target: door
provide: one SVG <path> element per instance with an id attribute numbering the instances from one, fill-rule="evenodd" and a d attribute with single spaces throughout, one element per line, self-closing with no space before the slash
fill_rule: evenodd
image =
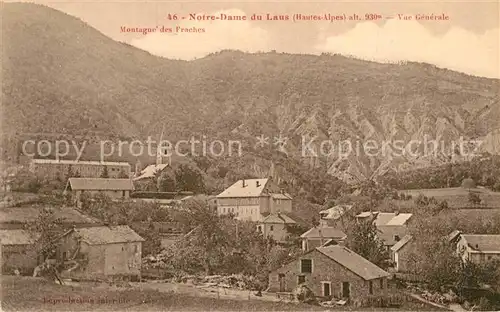
<path id="1" fill-rule="evenodd" d="M 343 282 L 342 285 L 342 297 L 345 298 L 350 298 L 350 283 L 348 282 Z"/>
<path id="2" fill-rule="evenodd" d="M 331 296 L 330 283 L 328 282 L 323 282 L 323 296 L 325 297 L 329 297 Z"/>
<path id="3" fill-rule="evenodd" d="M 280 292 L 284 292 L 286 291 L 285 288 L 285 275 L 283 274 L 279 274 L 279 284 Z"/>

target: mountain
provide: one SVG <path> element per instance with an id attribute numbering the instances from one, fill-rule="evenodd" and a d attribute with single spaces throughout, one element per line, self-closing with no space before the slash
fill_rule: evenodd
<path id="1" fill-rule="evenodd" d="M 467 159 L 457 154 L 454 143 L 460 139 L 486 139 L 481 151 L 498 152 L 500 121 L 499 80 L 470 76 L 422 63 L 382 64 L 334 55 L 324 54 L 320 56 L 271 53 L 248 54 L 236 51 L 222 51 L 194 61 L 176 61 L 155 56 L 124 43 L 113 41 L 77 18 L 44 6 L 24 3 L 9 3 L 2 6 L 3 27 L 2 54 L 2 132 L 6 138 L 25 133 L 60 134 L 98 138 L 143 138 L 160 133 L 165 127 L 165 136 L 172 140 L 188 138 L 192 135 L 205 135 L 218 138 L 236 138 L 247 140 L 245 148 L 258 158 L 268 159 L 261 169 L 246 162 L 247 169 L 256 173 L 265 172 L 273 165 L 273 157 L 253 148 L 255 137 L 261 134 L 272 138 L 279 134 L 288 139 L 286 147 L 288 158 L 299 162 L 306 168 L 318 168 L 345 181 L 354 182 L 378 176 L 388 171 L 408 169 Z M 384 142 L 424 142 L 427 138 L 442 142 L 444 152 L 425 154 L 425 146 L 416 144 L 414 155 L 390 152 L 379 153 L 373 157 L 365 147 L 349 154 L 339 153 L 340 143 L 356 147 L 372 141 L 380 147 Z M 322 155 L 304 155 L 304 143 L 312 141 L 310 150 L 324 148 Z"/>

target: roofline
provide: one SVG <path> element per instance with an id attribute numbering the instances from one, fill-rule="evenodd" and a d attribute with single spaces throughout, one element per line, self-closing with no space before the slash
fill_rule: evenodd
<path id="1" fill-rule="evenodd" d="M 386 273 L 386 275 L 378 277 L 367 279 L 363 277 L 349 268 L 328 256 L 324 253 L 319 250 L 319 248 L 328 248 L 329 246 L 325 247 L 316 247 L 315 250 L 316 250 L 321 254 L 324 256 L 340 265 L 346 269 L 350 271 L 361 278 L 366 281 L 368 281 L 385 277 L 389 277 L 391 274 L 383 270 L 379 267 L 374 264 L 360 255 L 356 253 L 343 245 L 341 248 L 345 248 L 349 250 L 362 258 L 370 262 L 370 263 Z"/>
<path id="2" fill-rule="evenodd" d="M 255 179 L 240 179 L 234 183 L 230 186 L 225 189 L 224 191 L 214 197 L 219 198 L 247 198 L 262 197 L 262 191 L 259 195 L 255 196 L 221 196 L 221 194 L 225 192 L 227 189 L 241 181 L 246 180 L 266 180 L 266 181 L 263 186 L 262 190 L 264 190 L 271 179 L 269 178 L 259 178 Z M 266 196 L 270 196 L 269 194 Z"/>

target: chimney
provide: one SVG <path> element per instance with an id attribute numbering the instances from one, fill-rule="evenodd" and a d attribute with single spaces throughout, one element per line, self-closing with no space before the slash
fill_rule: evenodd
<path id="1" fill-rule="evenodd" d="M 242 187 L 246 187 L 246 182 L 244 178 L 242 181 Z"/>
<path id="2" fill-rule="evenodd" d="M 258 181 L 256 181 L 256 187 L 260 187 L 260 182 Z"/>
<path id="3" fill-rule="evenodd" d="M 395 216 L 398 216 L 399 215 L 399 211 L 397 210 L 394 211 Z"/>

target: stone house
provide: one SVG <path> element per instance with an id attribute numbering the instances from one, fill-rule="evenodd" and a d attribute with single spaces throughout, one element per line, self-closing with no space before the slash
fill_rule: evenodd
<path id="1" fill-rule="evenodd" d="M 67 270 L 62 273 L 63 277 L 72 278 L 90 279 L 113 278 L 121 278 L 139 281 L 141 274 L 142 242 L 145 240 L 141 237 L 128 226 L 123 225 L 121 226 L 105 226 L 86 228 L 76 228 L 69 231 L 62 236 L 59 241 L 59 246 L 55 256 L 58 261 L 65 263 Z"/>
<path id="2" fill-rule="evenodd" d="M 94 178 L 70 178 L 65 191 L 69 189 L 72 193 L 74 199 L 77 204 L 80 204 L 81 196 L 85 193 L 91 196 L 101 193 L 108 196 L 112 199 L 126 199 L 130 198 L 130 193 L 135 189 L 131 179 L 116 179 Z"/>
<path id="3" fill-rule="evenodd" d="M 335 245 L 336 246 L 318 247 L 299 257 L 295 260 L 270 273 L 269 278 L 269 286 L 268 291 L 273 292 L 291 292 L 299 285 L 304 284 L 317 296 L 331 298 L 331 297 L 348 299 L 356 301 L 370 295 L 377 296 L 387 296 L 387 279 L 390 274 L 386 272 L 374 264 L 354 252 L 343 246 Z"/>
<path id="4" fill-rule="evenodd" d="M 292 197 L 279 188 L 270 178 L 265 179 L 246 179 L 238 181 L 216 196 L 217 208 L 218 215 L 223 215 L 234 214 L 236 219 L 251 221 L 260 221 L 262 218 L 262 214 L 270 213 L 271 214 L 292 212 Z"/>
<path id="5" fill-rule="evenodd" d="M 410 269 L 415 266 L 412 263 L 412 257 L 416 252 L 416 246 L 413 237 L 410 235 L 406 235 L 393 246 L 391 248 L 391 258 L 394 263 L 394 269 L 398 272 L 410 272 Z"/>
<path id="6" fill-rule="evenodd" d="M 265 217 L 260 221 L 258 222 L 257 229 L 264 237 L 270 237 L 277 242 L 282 243 L 286 242 L 286 238 L 289 234 L 287 227 L 296 223 L 293 219 L 284 214 L 279 213 L 275 214 L 271 214 Z"/>

